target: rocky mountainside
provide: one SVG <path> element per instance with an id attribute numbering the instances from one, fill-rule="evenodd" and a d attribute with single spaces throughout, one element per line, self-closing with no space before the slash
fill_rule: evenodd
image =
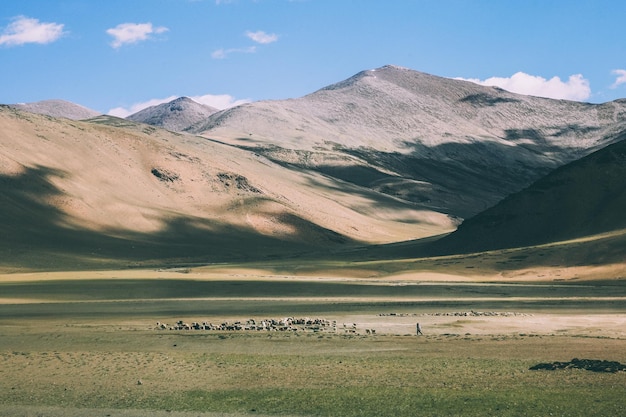
<path id="1" fill-rule="evenodd" d="M 218 109 L 198 103 L 187 97 L 181 97 L 166 103 L 149 107 L 127 117 L 130 120 L 164 128 L 171 131 L 177 132 L 181 132 L 198 123 L 205 120 L 211 115 L 219 111 Z"/>
<path id="2" fill-rule="evenodd" d="M 75 120 L 80 120 L 95 117 L 101 114 L 101 113 L 67 101 L 54 99 L 30 103 L 14 104 L 12 107 L 28 112 L 60 118 L 65 118 Z"/>
<path id="3" fill-rule="evenodd" d="M 463 222 L 455 232 L 437 242 L 435 246 L 437 253 L 477 252 L 505 248 L 522 247 L 568 240 L 626 229 L 626 130 L 619 136 L 621 141 L 610 145 L 583 158 L 559 168 L 518 193 L 512 194 L 495 206 Z M 622 253 L 626 257 L 626 248 L 622 248 Z"/>
<path id="4" fill-rule="evenodd" d="M 626 99 L 599 105 L 518 95 L 497 88 L 480 86 L 469 82 L 443 78 L 393 66 L 386 66 L 375 70 L 364 71 L 346 80 L 297 99 L 250 103 L 214 114 L 208 120 L 193 127 L 193 131 L 207 137 L 257 152 L 276 162 L 314 171 L 413 203 L 427 210 L 433 210 L 464 218 L 470 217 L 491 206 L 509 194 L 518 191 L 552 170 L 617 140 L 617 135 L 626 124 Z"/>

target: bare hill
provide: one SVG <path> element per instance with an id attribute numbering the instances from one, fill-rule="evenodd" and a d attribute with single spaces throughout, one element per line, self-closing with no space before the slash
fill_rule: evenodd
<path id="1" fill-rule="evenodd" d="M 256 151 L 277 162 L 312 170 L 415 203 L 425 208 L 467 218 L 491 206 L 510 193 L 518 191 L 552 170 L 614 141 L 626 119 L 626 101 L 616 101 L 599 105 L 518 95 L 499 89 L 430 75 L 399 67 L 386 66 L 375 70 L 364 71 L 346 80 L 297 99 L 250 103 L 214 114 L 205 122 L 194 126 L 192 130 L 211 138 Z"/>
<path id="2" fill-rule="evenodd" d="M 199 122 L 206 120 L 209 116 L 219 111 L 218 109 L 198 103 L 187 97 L 181 97 L 166 103 L 149 107 L 127 117 L 128 120 L 144 123 L 164 128 L 171 131 L 180 132 Z"/>
<path id="3" fill-rule="evenodd" d="M 80 120 L 95 117 L 101 114 L 100 112 L 87 108 L 77 104 L 62 100 L 52 99 L 54 100 L 47 100 L 30 103 L 15 104 L 11 106 L 21 110 L 30 112 L 59 118 L 60 117 L 75 120 Z"/>
<path id="4" fill-rule="evenodd" d="M 190 135 L 180 134 L 118 118 L 103 116 L 85 121 L 49 118 L 0 105 L 0 259 L 3 270 L 34 269 L 70 269 L 168 263 L 263 259 L 269 256 L 288 256 L 311 251 L 326 251 L 357 244 L 403 240 L 450 231 L 456 226 L 446 215 L 417 209 L 405 202 L 315 173 L 281 166 L 260 155 Z"/>
<path id="5" fill-rule="evenodd" d="M 455 232 L 439 241 L 433 247 L 440 253 L 477 252 L 505 248 L 523 247 L 562 241 L 617 231 L 626 230 L 626 131 L 620 135 L 621 141 L 608 146 L 582 159 L 563 166 L 519 192 L 509 196 L 495 206 L 463 222 Z M 621 260 L 626 259 L 626 247 L 615 248 L 621 252 Z"/>

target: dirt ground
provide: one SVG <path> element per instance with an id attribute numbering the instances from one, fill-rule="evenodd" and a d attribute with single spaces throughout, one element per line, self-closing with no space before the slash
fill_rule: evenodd
<path id="1" fill-rule="evenodd" d="M 549 389 L 560 390 L 558 376 L 525 373 L 529 366 L 539 362 L 568 361 L 575 357 L 626 362 L 626 312 L 621 281 L 506 283 L 434 280 L 427 283 L 406 278 L 363 279 L 352 277 L 302 277 L 270 274 L 267 270 L 235 269 L 209 271 L 104 271 L 0 275 L 0 417 L 150 417 L 234 417 L 264 414 L 258 410 L 240 413 L 183 412 L 187 395 L 245 391 L 249 396 L 259 387 L 278 390 L 341 387 L 360 381 L 392 388 L 399 380 L 416 384 L 423 372 L 441 380 L 442 388 L 456 383 L 454 375 L 444 373 L 447 366 L 456 367 L 464 386 L 481 382 L 480 372 L 495 383 L 530 389 L 547 379 Z M 253 331 L 157 330 L 156 322 L 173 324 L 178 320 L 216 323 L 290 317 L 316 317 L 336 322 L 334 330 L 285 332 Z M 575 392 L 586 384 L 609 383 L 611 402 L 625 392 L 604 377 L 575 373 L 567 388 Z M 168 397 L 173 410 L 154 402 L 161 396 Z M 420 360 L 432 361 L 430 371 L 419 366 Z M 423 335 L 416 335 L 416 323 L 421 325 Z M 310 294 L 311 288 L 328 293 Z"/>
<path id="2" fill-rule="evenodd" d="M 523 334 L 546 335 L 571 335 L 595 337 L 626 338 L 626 314 L 529 313 L 501 312 L 484 312 L 460 311 L 459 312 L 402 314 L 377 316 L 357 316 L 345 317 L 346 321 L 357 323 L 358 329 L 376 329 L 376 333 L 404 335 L 416 333 L 416 323 L 419 322 L 424 335 L 456 334 L 461 335 L 514 335 Z"/>

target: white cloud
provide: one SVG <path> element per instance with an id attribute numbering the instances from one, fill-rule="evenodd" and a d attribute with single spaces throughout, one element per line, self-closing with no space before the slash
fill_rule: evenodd
<path id="1" fill-rule="evenodd" d="M 237 100 L 233 97 L 227 94 L 219 95 L 209 95 L 191 96 L 188 97 L 201 104 L 204 104 L 221 110 L 249 102 L 252 100 L 246 99 Z M 109 110 L 107 114 L 118 117 L 124 118 L 140 111 L 146 108 L 169 102 L 181 96 L 168 96 L 170 97 L 153 99 L 142 102 L 132 104 L 129 108 L 121 107 L 117 107 Z"/>
<path id="2" fill-rule="evenodd" d="M 14 18 L 12 22 L 5 29 L 2 35 L 0 35 L 0 45 L 15 46 L 30 43 L 47 44 L 55 41 L 65 34 L 63 30 L 64 25 L 56 23 L 44 23 L 36 19 L 23 16 L 19 16 Z"/>
<path id="3" fill-rule="evenodd" d="M 109 29 L 105 32 L 115 38 L 110 45 L 114 48 L 118 48 L 126 44 L 130 44 L 149 39 L 151 34 L 160 34 L 168 31 L 169 29 L 165 27 L 153 27 L 152 23 L 124 23 Z"/>
<path id="4" fill-rule="evenodd" d="M 275 42 L 278 40 L 278 35 L 274 34 L 269 34 L 263 31 L 255 31 L 257 32 L 246 31 L 246 36 L 255 42 L 262 44 L 267 44 Z"/>
<path id="5" fill-rule="evenodd" d="M 216 50 L 211 53 L 211 57 L 214 59 L 223 59 L 227 58 L 230 54 L 237 53 L 244 53 L 248 54 L 257 52 L 257 46 L 248 46 L 250 47 L 234 48 L 230 48 L 226 49 L 222 48 Z M 244 33 L 246 36 L 255 42 L 261 44 L 267 44 L 275 42 L 278 40 L 278 36 L 274 34 L 268 34 L 264 31 L 260 31 L 254 32 L 248 31 Z"/>
<path id="6" fill-rule="evenodd" d="M 223 49 L 219 49 L 212 52 L 211 57 L 215 59 L 222 59 L 226 58 L 227 54 L 225 50 Z"/>
<path id="7" fill-rule="evenodd" d="M 589 85 L 589 81 L 580 74 L 571 75 L 567 81 L 563 81 L 557 76 L 547 79 L 540 76 L 535 76 L 527 74 L 523 72 L 518 72 L 508 78 L 498 77 L 492 77 L 485 80 L 457 78 L 464 80 L 487 86 L 496 86 L 511 92 L 528 95 L 558 99 L 563 99 L 581 101 L 588 99 L 592 93 Z"/>
<path id="8" fill-rule="evenodd" d="M 215 59 L 223 59 L 227 57 L 229 55 L 233 53 L 255 53 L 256 51 L 256 47 L 254 46 L 250 46 L 252 47 L 240 48 L 219 49 L 212 52 L 211 57 Z"/>
<path id="9" fill-rule="evenodd" d="M 165 98 L 159 99 L 152 99 L 142 102 L 133 104 L 128 108 L 120 107 L 114 108 L 109 110 L 108 114 L 114 116 L 124 118 L 128 116 L 146 108 L 171 101 L 177 98 L 177 96 L 170 96 Z"/>
<path id="10" fill-rule="evenodd" d="M 210 95 L 194 96 L 189 97 L 195 101 L 199 103 L 207 105 L 221 110 L 237 106 L 243 104 L 251 102 L 251 99 L 241 99 L 237 100 L 233 97 L 227 94 L 221 95 L 212 95 L 208 94 Z"/>
<path id="11" fill-rule="evenodd" d="M 616 88 L 620 85 L 622 84 L 626 84 L 626 70 L 622 69 L 617 69 L 612 71 L 612 75 L 613 74 L 617 75 L 616 81 L 614 83 L 611 87 L 612 89 Z"/>

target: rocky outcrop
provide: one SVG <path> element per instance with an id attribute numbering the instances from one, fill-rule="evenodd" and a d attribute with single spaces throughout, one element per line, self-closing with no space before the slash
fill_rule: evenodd
<path id="1" fill-rule="evenodd" d="M 540 363 L 529 368 L 529 370 L 548 370 L 571 369 L 581 369 L 596 372 L 616 373 L 626 371 L 626 365 L 616 361 L 588 359 L 581 359 L 575 358 L 568 362 Z"/>

